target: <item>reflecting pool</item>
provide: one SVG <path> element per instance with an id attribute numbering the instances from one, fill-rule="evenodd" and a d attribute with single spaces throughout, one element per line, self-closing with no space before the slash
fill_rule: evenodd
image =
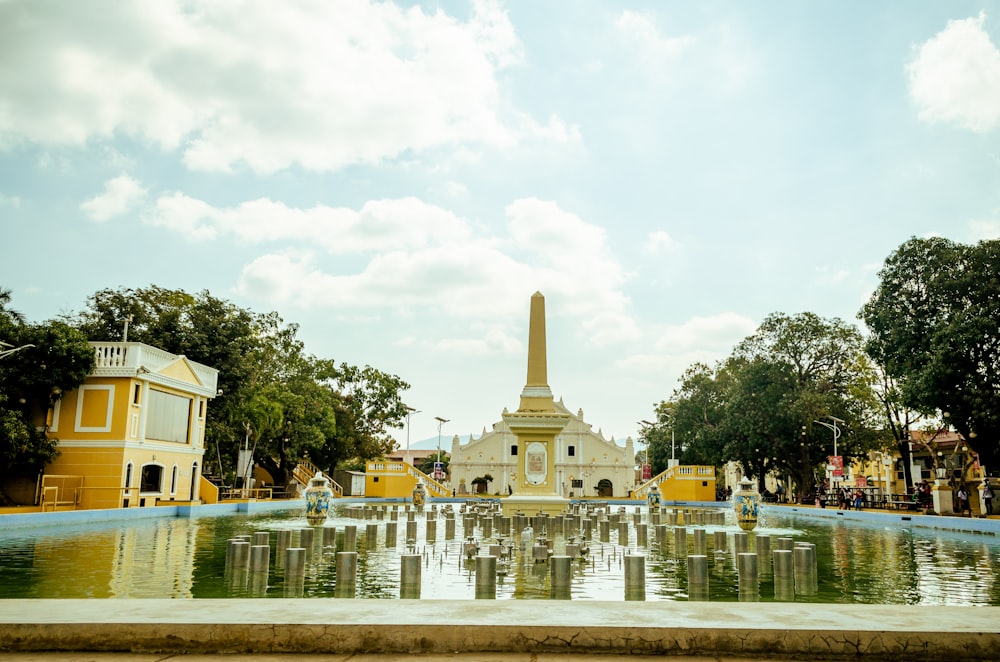
<path id="1" fill-rule="evenodd" d="M 387 512 L 384 520 L 349 518 L 346 506 L 336 506 L 326 524 L 337 528 L 336 545 L 323 547 L 320 531 L 307 559 L 303 582 L 286 585 L 282 564 L 275 554 L 277 531 L 308 529 L 302 509 L 251 515 L 155 519 L 120 524 L 64 526 L 58 528 L 0 531 L 0 598 L 228 598 L 335 597 L 336 551 L 344 549 L 344 527 L 357 526 L 357 598 L 394 599 L 400 595 L 400 554 L 421 554 L 421 599 L 475 599 L 475 562 L 468 560 L 462 546 L 471 533 L 484 548 L 493 538 L 483 539 L 481 527 L 465 532 L 462 514 L 456 514 L 454 538 L 445 539 L 445 520 L 440 515 L 430 540 L 424 514 L 417 514 L 416 538 L 406 541 L 406 514 L 399 513 L 397 540 L 386 541 Z M 819 519 L 772 511 L 750 535 L 751 552 L 755 535 L 778 536 L 816 544 L 819 588 L 807 594 L 780 595 L 781 599 L 801 602 L 953 605 L 1000 605 L 1000 541 L 992 535 L 940 531 L 869 522 Z M 613 527 L 603 543 L 595 530 L 586 561 L 574 560 L 570 591 L 572 600 L 624 600 L 624 554 L 645 555 L 645 600 L 689 600 L 685 554 L 690 552 L 691 525 L 687 526 L 689 547 L 681 554 L 671 534 L 659 545 L 650 526 L 647 544 L 642 544 L 628 508 L 628 536 L 619 540 L 619 529 Z M 740 592 L 734 550 L 735 525 L 698 526 L 706 531 L 709 583 L 708 593 L 698 597 L 715 601 L 776 600 L 774 579 L 768 563 L 762 563 L 755 593 Z M 549 564 L 534 561 L 530 549 L 516 554 L 507 573 L 497 578 L 496 599 L 547 599 L 551 598 Z M 262 531 L 270 532 L 271 555 L 268 572 L 262 575 L 227 567 L 226 554 L 229 539 Z M 726 532 L 726 549 L 714 549 L 716 531 Z M 562 555 L 566 539 L 552 535 L 554 552 Z M 520 536 L 512 540 L 516 551 Z"/>

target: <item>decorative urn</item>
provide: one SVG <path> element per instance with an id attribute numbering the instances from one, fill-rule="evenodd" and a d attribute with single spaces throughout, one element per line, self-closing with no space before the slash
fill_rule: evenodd
<path id="1" fill-rule="evenodd" d="M 660 509 L 661 495 L 657 485 L 653 484 L 649 489 L 647 493 L 647 502 L 649 513 L 658 513 Z"/>
<path id="2" fill-rule="evenodd" d="M 745 476 L 740 481 L 737 490 L 733 492 L 732 500 L 738 525 L 742 530 L 747 531 L 753 530 L 756 526 L 758 521 L 758 509 L 760 497 L 753 482 Z"/>
<path id="3" fill-rule="evenodd" d="M 307 523 L 313 525 L 319 525 L 324 523 L 327 517 L 333 495 L 333 491 L 330 486 L 330 482 L 320 470 L 310 481 L 305 493 Z"/>
<path id="4" fill-rule="evenodd" d="M 416 484 L 414 487 L 412 494 L 413 505 L 421 510 L 425 502 L 427 493 L 426 488 L 422 479 L 418 479 Z"/>

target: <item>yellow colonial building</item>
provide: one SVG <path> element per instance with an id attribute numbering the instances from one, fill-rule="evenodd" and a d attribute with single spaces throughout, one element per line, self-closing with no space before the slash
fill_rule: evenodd
<path id="1" fill-rule="evenodd" d="M 218 370 L 139 342 L 91 342 L 97 360 L 94 371 L 77 390 L 65 394 L 48 413 L 48 433 L 58 441 L 59 456 L 47 466 L 40 485 L 42 507 L 110 508 L 152 506 L 162 502 L 199 502 L 206 415 L 209 400 L 217 394 Z"/>

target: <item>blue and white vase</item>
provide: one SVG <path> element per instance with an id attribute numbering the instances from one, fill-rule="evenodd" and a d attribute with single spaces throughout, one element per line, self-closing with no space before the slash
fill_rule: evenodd
<path id="1" fill-rule="evenodd" d="M 757 526 L 760 497 L 753 482 L 746 477 L 739 481 L 738 489 L 733 493 L 732 500 L 737 522 L 740 528 L 745 531 L 753 530 Z"/>
<path id="2" fill-rule="evenodd" d="M 657 513 L 660 511 L 661 495 L 657 485 L 653 484 L 649 489 L 647 493 L 647 504 L 649 513 Z"/>
<path id="3" fill-rule="evenodd" d="M 307 522 L 312 525 L 322 525 L 327 518 L 333 495 L 333 491 L 330 486 L 330 482 L 321 472 L 317 472 L 314 478 L 309 481 L 309 485 L 305 491 L 306 511 Z"/>
<path id="4" fill-rule="evenodd" d="M 412 493 L 412 500 L 414 507 L 418 510 L 422 510 L 423 507 L 426 500 L 427 493 L 426 488 L 422 479 L 418 479 Z"/>

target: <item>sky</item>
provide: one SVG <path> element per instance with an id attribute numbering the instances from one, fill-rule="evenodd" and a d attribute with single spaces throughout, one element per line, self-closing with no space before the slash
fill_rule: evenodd
<path id="1" fill-rule="evenodd" d="M 1000 2 L 906 1 L 621 2 L 530 0 L 464 2 L 85 0 L 0 0 L 0 287 L 12 290 L 11 306 L 36 323 L 81 310 L 96 290 L 156 286 L 210 294 L 296 324 L 309 354 L 397 374 L 411 385 L 403 400 L 418 411 L 396 436 L 402 446 L 439 435 L 477 435 L 517 405 L 525 381 L 529 297 L 540 290 L 547 308 L 548 380 L 555 396 L 620 445 L 673 393 L 686 367 L 721 360 L 769 314 L 810 312 L 851 322 L 876 286 L 882 262 L 909 237 L 941 236 L 964 243 L 1000 237 Z"/>

